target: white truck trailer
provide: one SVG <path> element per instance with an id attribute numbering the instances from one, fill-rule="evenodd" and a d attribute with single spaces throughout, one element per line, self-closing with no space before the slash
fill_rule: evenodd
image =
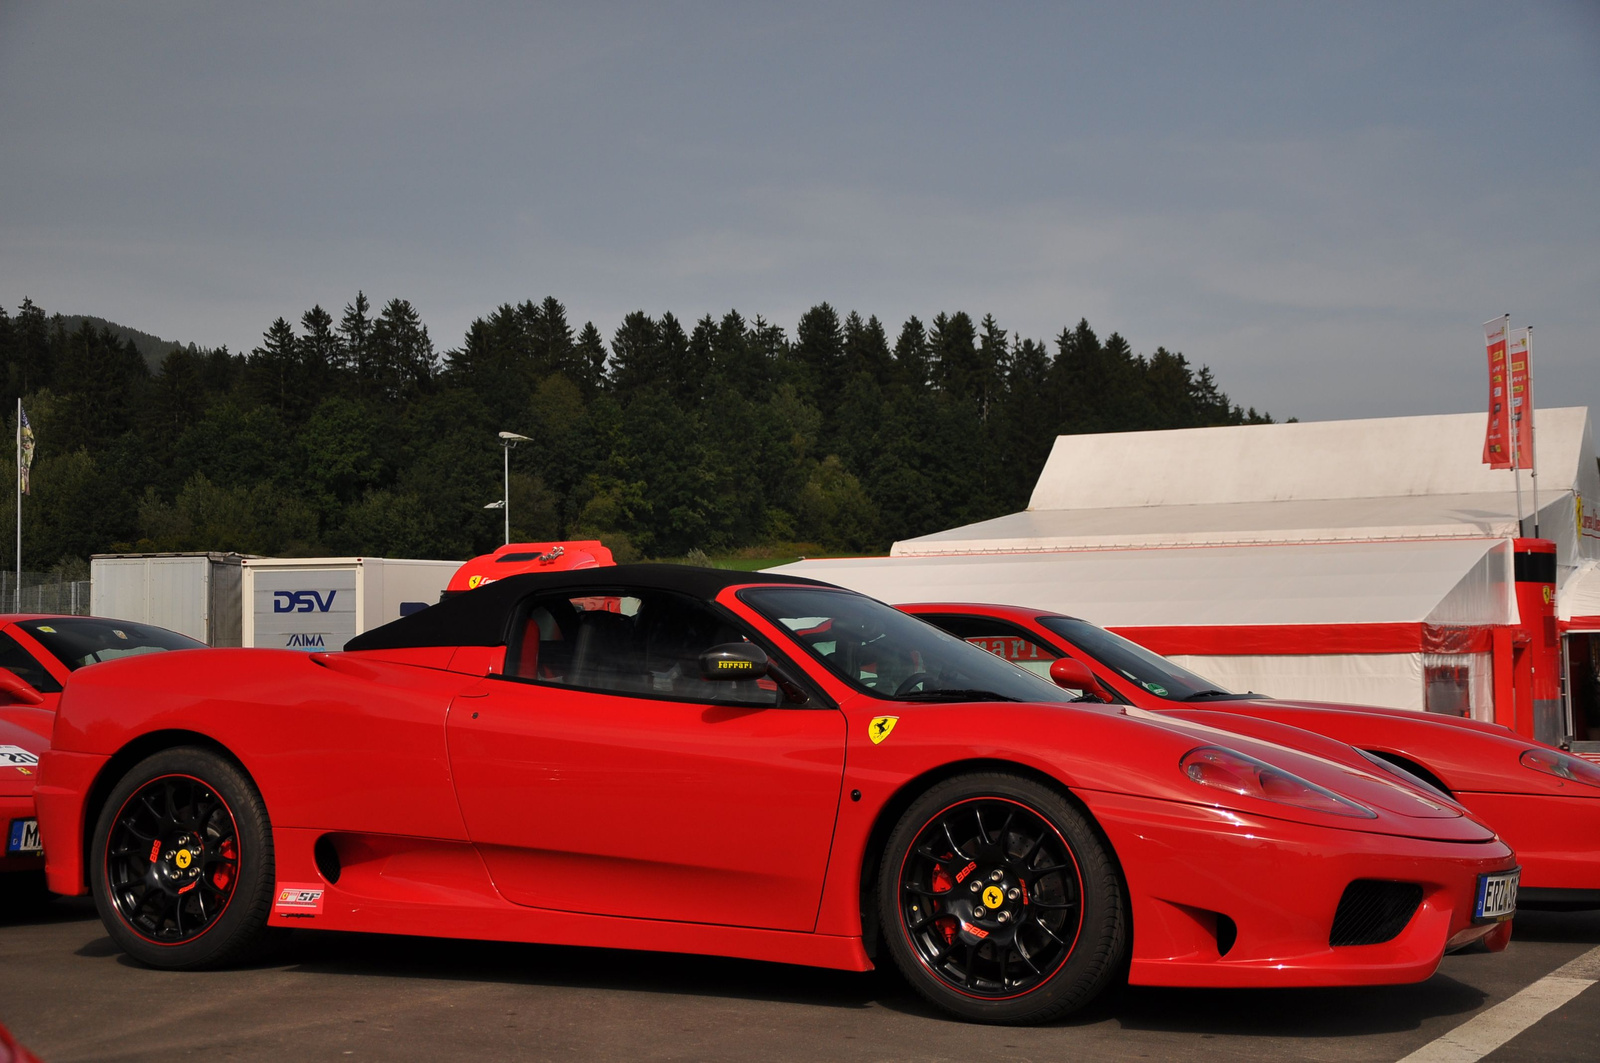
<path id="1" fill-rule="evenodd" d="M 189 636 L 215 647 L 240 647 L 242 628 L 241 570 L 244 557 L 238 553 L 194 552 L 190 553 L 100 554 L 91 557 L 90 611 L 92 615 L 157 625 Z"/>
<path id="2" fill-rule="evenodd" d="M 285 648 L 313 651 L 342 649 L 346 641 L 360 633 L 436 603 L 461 562 L 449 561 L 349 557 L 337 558 L 250 558 L 242 562 L 243 646 Z"/>

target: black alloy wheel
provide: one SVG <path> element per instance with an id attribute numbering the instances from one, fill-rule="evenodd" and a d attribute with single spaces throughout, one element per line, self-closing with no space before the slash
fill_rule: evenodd
<path id="1" fill-rule="evenodd" d="M 182 748 L 161 752 L 140 763 L 118 783 L 102 809 L 91 850 L 91 885 L 102 920 L 116 943 L 135 958 L 153 966 L 173 968 L 209 967 L 236 961 L 254 949 L 264 936 L 271 897 L 273 866 L 270 826 L 259 793 L 235 764 L 206 749 Z"/>
<path id="2" fill-rule="evenodd" d="M 1123 889 L 1106 847 L 1082 813 L 1061 795 L 1029 779 L 1000 774 L 959 776 L 933 788 L 907 810 L 891 836 L 880 875 L 880 915 L 892 955 L 910 982 L 934 1003 L 962 1017 L 991 1023 L 1028 1023 L 1048 1020 L 1083 1006 L 1101 992 L 1119 968 L 1126 945 Z"/>

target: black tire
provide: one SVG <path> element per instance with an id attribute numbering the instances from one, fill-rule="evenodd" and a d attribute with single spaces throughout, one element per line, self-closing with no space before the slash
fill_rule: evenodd
<path id="1" fill-rule="evenodd" d="M 879 918 L 890 955 L 911 985 L 936 1006 L 969 1021 L 1014 1025 L 1047 1022 L 1083 1007 L 1099 996 L 1123 968 L 1127 949 L 1126 893 L 1108 847 L 1083 813 L 1060 793 L 1029 779 L 1001 772 L 958 776 L 934 786 L 908 807 L 887 841 L 878 881 Z"/>
<path id="2" fill-rule="evenodd" d="M 183 747 L 158 752 L 135 766 L 113 788 L 99 816 L 89 854 L 90 885 L 100 916 L 112 939 L 132 957 L 150 966 L 171 969 L 196 969 L 229 965 L 251 957 L 265 942 L 274 882 L 274 861 L 270 821 L 258 790 L 235 763 L 208 749 Z"/>

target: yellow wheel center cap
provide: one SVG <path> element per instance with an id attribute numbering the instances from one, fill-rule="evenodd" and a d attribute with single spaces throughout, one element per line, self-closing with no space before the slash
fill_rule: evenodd
<path id="1" fill-rule="evenodd" d="M 985 906 L 990 909 L 999 909 L 1005 901 L 1005 892 L 998 885 L 990 885 L 983 890 L 982 900 Z"/>
<path id="2" fill-rule="evenodd" d="M 190 851 L 187 848 L 178 850 L 174 858 L 175 865 L 181 870 L 187 869 L 191 865 L 193 857 Z"/>

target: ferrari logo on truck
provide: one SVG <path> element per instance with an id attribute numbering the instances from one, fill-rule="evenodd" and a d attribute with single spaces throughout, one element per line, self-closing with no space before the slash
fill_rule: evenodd
<path id="1" fill-rule="evenodd" d="M 872 719 L 869 725 L 869 736 L 873 744 L 880 744 L 889 736 L 898 721 L 898 716 L 880 716 Z"/>

